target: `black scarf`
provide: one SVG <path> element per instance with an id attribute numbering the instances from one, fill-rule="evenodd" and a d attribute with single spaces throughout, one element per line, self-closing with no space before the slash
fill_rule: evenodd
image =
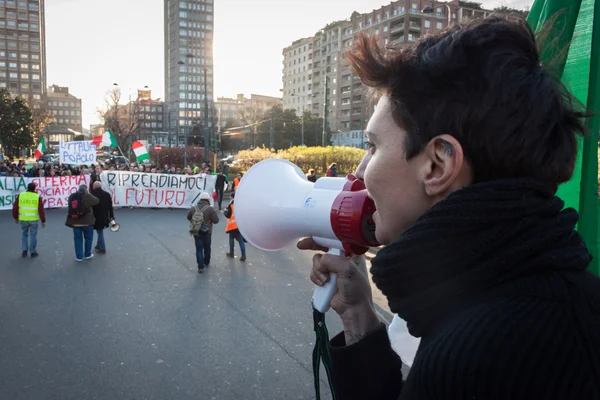
<path id="1" fill-rule="evenodd" d="M 430 327 L 463 302 L 507 281 L 526 274 L 563 269 L 585 270 L 591 258 L 580 236 L 574 229 L 578 219 L 578 213 L 572 209 L 563 210 L 564 202 L 555 196 L 557 186 L 530 179 L 510 179 L 476 184 L 457 191 L 430 209 L 394 241 L 382 249 L 372 261 L 373 281 L 388 299 L 390 309 L 406 321 L 412 336 L 423 336 Z"/>

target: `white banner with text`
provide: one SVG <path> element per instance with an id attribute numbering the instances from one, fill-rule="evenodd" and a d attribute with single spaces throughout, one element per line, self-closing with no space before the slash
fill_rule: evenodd
<path id="1" fill-rule="evenodd" d="M 138 207 L 165 208 L 188 208 L 197 203 L 202 192 L 207 192 L 210 196 L 212 205 L 212 196 L 216 181 L 216 176 L 203 174 L 197 175 L 178 175 L 143 173 L 124 171 L 103 171 L 100 177 L 103 189 L 112 195 L 114 206 L 121 207 L 129 206 Z"/>
<path id="2" fill-rule="evenodd" d="M 96 162 L 96 146 L 92 145 L 92 140 L 87 141 L 78 141 L 66 142 L 60 141 L 59 146 L 59 160 L 61 164 L 84 165 L 88 165 Z"/>
<path id="3" fill-rule="evenodd" d="M 45 208 L 60 208 L 68 206 L 68 197 L 77 190 L 80 185 L 84 184 L 89 185 L 90 179 L 90 175 L 83 175 L 79 176 L 50 176 L 34 178 L 16 177 L 0 177 L 0 210 L 5 210 L 12 209 L 13 205 L 18 194 L 27 190 L 28 184 L 32 182 L 36 184 L 36 192 L 41 195 Z"/>

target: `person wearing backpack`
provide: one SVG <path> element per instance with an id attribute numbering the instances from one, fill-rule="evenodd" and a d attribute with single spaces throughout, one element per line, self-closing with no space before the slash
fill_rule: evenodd
<path id="1" fill-rule="evenodd" d="M 194 237 L 196 252 L 196 259 L 198 267 L 198 273 L 203 273 L 205 268 L 209 266 L 211 254 L 211 246 L 212 226 L 220 221 L 216 211 L 210 204 L 210 194 L 204 191 L 200 196 L 198 203 L 189 209 L 187 214 L 187 218 L 190 222 L 190 233 Z"/>
<path id="2" fill-rule="evenodd" d="M 73 229 L 74 243 L 76 257 L 76 261 L 81 262 L 84 258 L 89 259 L 93 258 L 92 249 L 93 239 L 93 235 L 95 220 L 93 209 L 94 206 L 99 204 L 99 199 L 88 192 L 88 185 L 80 185 L 78 191 L 70 195 L 68 199 L 68 212 L 66 225 Z"/>

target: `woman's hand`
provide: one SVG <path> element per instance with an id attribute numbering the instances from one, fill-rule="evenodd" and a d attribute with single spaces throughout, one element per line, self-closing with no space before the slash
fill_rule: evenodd
<path id="1" fill-rule="evenodd" d="M 344 326 L 347 345 L 354 343 L 373 330 L 378 328 L 380 324 L 373 307 L 371 288 L 367 273 L 366 264 L 364 256 L 344 257 L 327 254 L 316 254 L 313 258 L 313 266 L 310 276 L 312 282 L 320 286 L 329 280 L 330 273 L 337 273 L 337 292 L 333 297 L 330 304 L 332 309 L 341 317 Z M 297 243 L 297 247 L 302 250 L 328 251 L 328 249 L 318 245 L 310 238 L 306 238 Z"/>

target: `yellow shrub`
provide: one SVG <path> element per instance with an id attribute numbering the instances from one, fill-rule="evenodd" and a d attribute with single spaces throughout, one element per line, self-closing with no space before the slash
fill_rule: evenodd
<path id="1" fill-rule="evenodd" d="M 334 162 L 337 164 L 338 176 L 343 176 L 353 171 L 357 168 L 365 153 L 365 150 L 351 147 L 330 146 L 326 147 L 305 147 L 297 146 L 285 150 L 281 150 L 276 153 L 266 148 L 257 148 L 253 150 L 240 151 L 237 156 L 238 162 L 241 168 L 246 170 L 256 163 L 268 158 L 280 158 L 285 159 L 297 165 L 305 172 L 312 168 L 316 170 L 317 175 L 324 175 L 329 165 Z"/>

